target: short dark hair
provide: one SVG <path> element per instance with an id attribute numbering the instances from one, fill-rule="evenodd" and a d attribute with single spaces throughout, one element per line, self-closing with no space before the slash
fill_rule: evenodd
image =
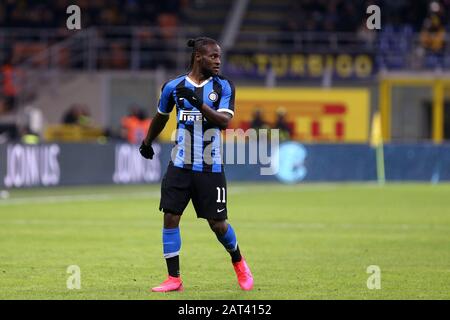
<path id="1" fill-rule="evenodd" d="M 195 56 L 196 52 L 203 50 L 203 47 L 207 45 L 214 44 L 218 45 L 217 41 L 211 38 L 205 37 L 200 37 L 193 39 L 189 39 L 187 42 L 187 46 L 193 48 L 192 51 L 190 63 L 188 67 L 190 71 L 193 67 L 193 65 L 195 60 Z"/>

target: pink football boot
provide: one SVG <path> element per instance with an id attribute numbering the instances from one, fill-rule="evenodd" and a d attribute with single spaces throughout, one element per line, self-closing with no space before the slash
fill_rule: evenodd
<path id="1" fill-rule="evenodd" d="M 183 291 L 183 287 L 181 277 L 176 277 L 168 276 L 168 278 L 162 283 L 158 286 L 151 289 L 154 292 L 160 292 L 179 291 Z"/>
<path id="2" fill-rule="evenodd" d="M 253 284 L 254 282 L 252 274 L 246 262 L 243 257 L 242 257 L 241 261 L 234 263 L 233 264 L 234 269 L 240 286 L 242 290 L 246 290 L 247 291 L 252 289 L 253 288 Z"/>

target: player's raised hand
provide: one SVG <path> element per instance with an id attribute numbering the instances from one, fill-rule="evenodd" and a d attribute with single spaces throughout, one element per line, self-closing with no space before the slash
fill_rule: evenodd
<path id="1" fill-rule="evenodd" d="M 146 145 L 144 141 L 142 141 L 142 143 L 139 149 L 140 152 L 143 157 L 147 159 L 152 159 L 154 155 L 154 151 L 151 145 L 152 144 Z"/>
<path id="2" fill-rule="evenodd" d="M 199 110 L 203 103 L 202 97 L 201 99 L 193 90 L 185 87 L 183 87 L 181 88 L 176 89 L 176 94 L 178 98 L 183 98 L 189 101 L 189 103 L 193 106 Z"/>

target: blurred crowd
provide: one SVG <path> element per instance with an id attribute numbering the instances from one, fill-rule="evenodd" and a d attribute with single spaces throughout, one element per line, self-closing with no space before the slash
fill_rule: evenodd
<path id="1" fill-rule="evenodd" d="M 67 16 L 66 10 L 69 5 L 76 4 L 81 8 L 82 13 L 82 26 L 87 27 L 93 25 L 116 26 L 143 25 L 154 25 L 157 20 L 164 16 L 171 15 L 177 17 L 182 7 L 186 1 L 180 0 L 149 1 L 135 0 L 78 0 L 74 1 L 68 0 L 2 0 L 0 3 L 0 27 L 16 27 L 65 28 Z"/>
<path id="2" fill-rule="evenodd" d="M 280 28 L 284 35 L 281 41 L 282 45 L 294 45 L 296 40 L 295 33 L 300 32 L 315 33 L 315 36 L 303 35 L 302 40 L 302 45 L 329 44 L 334 41 L 339 44 L 352 43 L 359 45 L 362 50 L 366 49 L 370 50 L 377 49 L 375 53 L 381 56 L 380 60 L 394 68 L 402 66 L 402 61 L 393 62 L 383 56 L 401 56 L 413 51 L 419 66 L 425 64 L 424 60 L 430 58 L 434 63 L 428 64 L 427 67 L 437 67 L 440 63 L 435 58 L 444 53 L 446 45 L 446 37 L 450 29 L 450 0 L 398 0 L 394 1 L 382 0 L 358 0 L 354 1 L 342 0 L 301 0 L 293 2 L 292 9 L 286 13 L 285 21 Z M 369 15 L 365 10 L 371 5 L 376 5 L 380 7 L 381 29 L 375 32 L 367 28 L 367 19 Z M 319 36 L 323 32 L 349 33 L 355 36 L 340 35 L 339 40 Z M 414 34 L 420 34 L 417 39 Z"/>
<path id="3" fill-rule="evenodd" d="M 183 8 L 187 6 L 189 0 L 146 1 L 142 0 L 79 0 L 75 1 L 65 0 L 1 0 L 0 5 L 0 39 L 3 43 L 0 47 L 0 63 L 4 62 L 7 57 L 12 56 L 15 63 L 19 64 L 24 62 L 30 57 L 40 52 L 72 35 L 73 31 L 67 29 L 66 24 L 69 15 L 66 11 L 70 5 L 75 4 L 79 6 L 81 11 L 81 26 L 83 30 L 93 26 L 99 26 L 104 28 L 96 30 L 96 45 L 99 51 L 97 63 L 99 68 L 118 69 L 128 68 L 130 64 L 129 57 L 131 33 L 118 29 L 107 28 L 136 26 L 140 28 L 137 32 L 141 44 L 149 50 L 158 50 L 165 51 L 167 47 L 166 43 L 174 38 L 176 34 L 176 30 L 181 24 Z M 60 67 L 78 68 L 83 67 L 69 58 L 77 53 L 78 47 L 61 48 L 55 59 Z M 154 68 L 159 65 L 150 61 L 144 61 L 140 68 Z M 2 33 L 1 28 L 14 28 L 17 31 Z M 33 63 L 38 66 L 50 62 L 44 59 Z M 161 65 L 166 66 L 169 62 L 162 59 Z M 88 45 L 80 41 L 79 47 Z"/>
<path id="4" fill-rule="evenodd" d="M 258 131 L 261 129 L 279 129 L 279 137 L 280 141 L 284 141 L 292 139 L 294 136 L 294 123 L 288 119 L 287 111 L 284 107 L 280 106 L 276 109 L 274 119 L 272 122 L 267 120 L 264 110 L 262 107 L 256 106 L 253 111 L 252 118 L 248 124 L 241 124 L 242 129 L 246 129 L 251 128 L 257 130 L 257 137 L 258 137 L 265 132 L 263 131 Z M 267 132 L 264 134 L 269 134 Z"/>
<path id="5" fill-rule="evenodd" d="M 305 31 L 310 31 L 319 32 L 323 31 L 330 32 L 357 32 L 365 23 L 368 16 L 366 12 L 366 8 L 371 5 L 378 5 L 381 9 L 381 22 L 383 26 L 399 26 L 408 25 L 415 31 L 419 31 L 423 28 L 423 23 L 427 17 L 431 3 L 435 2 L 438 6 L 437 13 L 439 19 L 444 24 L 450 25 L 450 0 L 431 1 L 429 0 L 398 0 L 394 1 L 382 0 L 358 0 L 354 1 L 342 0 L 301 0 L 293 2 L 292 10 L 286 13 L 286 20 L 281 30 L 294 32 Z"/>
<path id="6" fill-rule="evenodd" d="M 0 65 L 11 55 L 15 63 L 21 63 L 27 59 L 72 34 L 66 27 L 67 7 L 75 2 L 81 9 L 82 29 L 92 26 L 103 27 L 96 30 L 95 43 L 96 50 L 94 68 L 107 69 L 140 69 L 173 68 L 176 58 L 173 48 L 177 45 L 176 37 L 186 24 L 190 17 L 188 8 L 195 12 L 196 5 L 204 0 L 177 0 L 155 1 L 133 0 L 42 0 L 38 1 L 24 0 L 2 0 L 0 4 L 0 41 L 4 41 L 0 47 Z M 446 36 L 450 28 L 450 0 L 398 0 L 394 1 L 384 0 L 290 0 L 290 9 L 282 14 L 286 16 L 279 28 L 281 38 L 280 43 L 287 45 L 295 44 L 295 32 L 347 32 L 355 34 L 354 39 L 360 40 L 370 49 L 375 41 L 380 40 L 383 50 L 397 47 L 396 35 L 389 32 L 400 32 L 402 37 L 408 37 L 412 32 L 420 33 L 420 43 L 425 50 L 438 51 L 444 48 Z M 82 47 L 92 45 L 79 41 L 79 46 L 60 48 L 52 62 L 63 68 L 86 69 L 87 59 L 72 59 Z M 17 37 L 13 31 L 2 35 L 1 27 L 32 28 L 58 28 L 51 34 L 40 34 L 34 33 L 27 38 Z M 367 29 L 366 22 L 368 15 L 366 11 L 367 7 L 374 4 L 381 8 L 381 22 L 382 28 L 378 33 Z M 130 32 L 111 27 L 128 27 L 133 25 L 138 28 Z M 311 39 L 312 43 L 328 43 L 327 39 Z M 51 62 L 44 59 L 35 63 L 40 66 Z M 139 57 L 139 62 L 134 64 L 132 60 L 133 55 Z M 251 2 L 257 4 L 257 0 Z"/>

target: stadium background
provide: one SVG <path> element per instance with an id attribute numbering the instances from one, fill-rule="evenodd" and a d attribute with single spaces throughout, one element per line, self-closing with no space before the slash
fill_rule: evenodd
<path id="1" fill-rule="evenodd" d="M 0 112 L 0 164 L 1 210 L 4 239 L 3 261 L 11 261 L 11 266 L 21 266 L 17 246 L 6 249 L 7 243 L 28 232 L 24 225 L 37 228 L 50 218 L 67 226 L 52 205 L 71 201 L 94 202 L 93 207 L 79 213 L 63 205 L 62 210 L 77 221 L 112 222 L 118 235 L 120 223 L 132 234 L 121 212 L 95 208 L 103 193 L 110 193 L 119 200 L 146 199 L 146 191 L 156 193 L 170 153 L 170 137 L 176 123 L 173 114 L 157 145 L 157 159 L 148 162 L 140 157 L 136 147 L 156 111 L 160 87 L 167 79 L 186 71 L 190 54 L 185 42 L 190 37 L 209 36 L 220 41 L 223 53 L 221 72 L 236 84 L 236 114 L 229 128 L 282 128 L 284 133 L 280 150 L 280 167 L 277 175 L 261 176 L 260 171 L 266 164 L 226 165 L 231 191 L 235 186 L 236 220 L 243 219 L 243 230 L 257 220 L 255 216 L 243 217 L 249 213 L 240 194 L 248 191 L 255 210 L 262 210 L 262 223 L 266 228 L 275 218 L 290 221 L 307 233 L 301 239 L 308 244 L 308 232 L 329 234 L 324 243 L 342 232 L 353 232 L 354 239 L 363 240 L 365 227 L 380 239 L 392 232 L 411 228 L 414 234 L 398 241 L 428 240 L 420 261 L 429 261 L 423 271 L 438 270 L 425 291 L 418 282 L 407 289 L 379 296 L 349 288 L 342 295 L 353 298 L 448 297 L 449 280 L 441 282 L 440 272 L 448 272 L 448 252 L 440 251 L 449 246 L 444 234 L 449 228 L 446 180 L 450 179 L 450 44 L 450 0 L 433 1 L 261 0 L 171 0 L 162 2 L 133 0 L 57 1 L 33 1 L 7 0 L 0 3 L 0 51 L 1 77 Z M 68 297 L 62 290 L 55 289 L 46 295 L 39 288 L 31 293 L 17 289 L 19 273 L 3 282 L 13 293 L 1 297 Z M 261 298 L 319 298 L 342 297 L 340 292 L 313 293 L 314 282 L 309 282 L 306 296 L 284 293 L 255 296 Z M 71 3 L 81 7 L 81 30 L 67 30 L 66 23 L 70 15 L 65 11 Z M 381 8 L 381 30 L 369 30 L 365 24 L 370 15 L 365 9 L 374 4 Z M 321 185 L 317 188 L 303 182 L 376 182 L 389 184 L 376 190 L 366 184 Z M 144 221 L 150 208 L 148 202 L 145 208 L 125 207 L 123 211 L 138 210 L 127 218 Z M 329 200 L 329 207 L 320 209 L 316 217 L 309 216 L 310 202 Z M 297 215 L 298 221 L 286 214 L 277 213 L 281 203 Z M 265 188 L 275 194 L 270 202 L 260 200 Z M 211 297 L 243 298 L 225 291 Z M 362 218 L 359 211 L 350 209 L 350 202 L 368 213 Z M 262 115 L 264 123 L 253 122 L 256 110 Z M 342 224 L 332 224 L 340 219 L 325 212 L 342 214 Z M 311 199 L 301 203 L 295 197 L 303 198 L 305 190 Z M 21 236 L 23 246 L 34 240 Z M 394 272 L 417 271 L 411 266 Z M 75 297 L 99 297 L 93 292 Z M 285 117 L 285 123 L 276 123 L 279 114 Z M 91 216 L 86 212 L 99 209 L 98 215 Z M 333 286 L 332 271 L 326 281 Z M 149 197 L 156 212 L 157 200 Z M 68 190 L 65 186 L 88 186 Z M 427 251 L 433 242 L 437 251 Z M 256 259 L 257 249 L 248 249 Z M 326 271 L 316 270 L 319 279 Z M 406 245 L 398 250 L 415 250 Z M 433 184 L 405 184 L 418 181 Z M 290 228 L 282 224 L 277 232 Z"/>

